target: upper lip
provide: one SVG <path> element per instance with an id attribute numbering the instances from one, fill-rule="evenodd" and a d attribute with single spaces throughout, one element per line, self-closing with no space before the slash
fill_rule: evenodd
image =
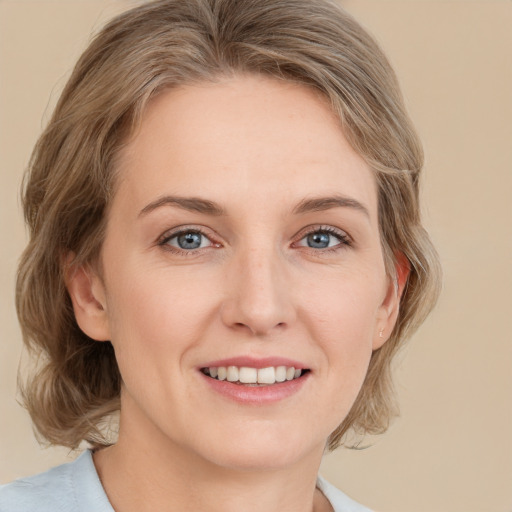
<path id="1" fill-rule="evenodd" d="M 213 361 L 203 364 L 198 368 L 226 367 L 230 366 L 243 367 L 247 367 L 259 369 L 263 368 L 280 366 L 293 367 L 296 369 L 306 369 L 309 367 L 298 361 L 282 357 L 271 357 L 257 358 L 249 356 L 237 356 L 235 357 L 227 358 Z"/>

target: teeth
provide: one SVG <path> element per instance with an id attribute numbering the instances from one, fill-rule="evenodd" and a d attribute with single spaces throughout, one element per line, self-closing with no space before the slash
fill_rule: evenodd
<path id="1" fill-rule="evenodd" d="M 277 366 L 276 369 L 275 376 L 276 374 L 276 382 L 284 382 L 286 379 L 286 367 L 284 366 Z"/>
<path id="2" fill-rule="evenodd" d="M 235 382 L 239 380 L 239 372 L 238 367 L 234 366 L 229 366 L 227 369 L 227 380 L 230 382 Z"/>
<path id="3" fill-rule="evenodd" d="M 263 384 L 274 384 L 275 382 L 275 370 L 272 366 L 267 368 L 263 368 L 258 370 L 258 383 Z"/>
<path id="4" fill-rule="evenodd" d="M 254 383 L 254 385 L 257 381 L 257 376 L 258 372 L 256 368 L 242 367 L 239 370 L 239 381 L 242 383 Z"/>
<path id="5" fill-rule="evenodd" d="M 250 367 L 243 367 L 230 366 L 226 367 L 211 367 L 204 370 L 209 376 L 218 380 L 226 380 L 233 383 L 238 382 L 242 384 L 255 384 L 270 385 L 299 378 L 303 372 L 301 369 L 296 369 L 293 367 L 280 366 L 276 367 L 270 367 L 258 369 Z"/>

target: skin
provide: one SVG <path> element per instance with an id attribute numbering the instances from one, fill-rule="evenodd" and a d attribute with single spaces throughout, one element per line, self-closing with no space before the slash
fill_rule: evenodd
<path id="1" fill-rule="evenodd" d="M 323 97 L 299 85 L 258 76 L 239 75 L 208 84 L 165 91 L 151 101 L 139 130 L 120 155 L 117 189 L 111 205 L 101 258 L 102 276 L 88 268 L 75 269 L 67 281 L 79 326 L 95 340 L 112 340 L 123 379 L 119 443 L 95 454 L 95 463 L 111 503 L 118 512 L 155 510 L 284 511 L 332 510 L 314 484 L 327 438 L 347 415 L 363 382 L 372 352 L 386 341 L 396 321 L 399 295 L 385 271 L 378 226 L 376 185 L 373 174 L 362 158 L 351 148 Z M 286 357 L 301 361 L 312 371 L 298 392 L 274 404 L 239 404 L 213 391 L 197 368 L 209 361 L 247 355 L 254 357 Z M 194 197 L 214 202 L 224 210 L 224 215 L 193 211 L 170 204 L 146 208 L 164 196 Z M 298 213 L 294 211 L 303 200 L 334 196 L 350 199 L 348 205 Z M 202 229 L 201 248 L 181 252 L 175 231 Z M 309 233 L 327 229 L 328 248 L 310 247 Z"/>

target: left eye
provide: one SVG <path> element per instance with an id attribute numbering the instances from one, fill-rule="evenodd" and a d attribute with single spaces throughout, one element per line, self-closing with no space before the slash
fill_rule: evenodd
<path id="1" fill-rule="evenodd" d="M 198 231 L 189 230 L 191 231 L 186 231 L 175 234 L 165 240 L 164 243 L 173 247 L 183 250 L 193 250 L 203 248 L 212 245 L 212 243 L 205 235 Z"/>
<path id="2" fill-rule="evenodd" d="M 334 233 L 327 231 L 322 230 L 318 230 L 310 233 L 305 236 L 299 241 L 298 245 L 301 246 L 317 249 L 324 249 L 333 247 L 347 243 L 346 237 L 341 234 Z"/>

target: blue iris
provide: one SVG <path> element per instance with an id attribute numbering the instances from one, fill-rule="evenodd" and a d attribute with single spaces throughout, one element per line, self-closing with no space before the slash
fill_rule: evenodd
<path id="1" fill-rule="evenodd" d="M 318 232 L 307 235 L 307 243 L 309 247 L 316 248 L 320 249 L 329 247 L 330 239 L 330 234 L 326 233 Z"/>
<path id="2" fill-rule="evenodd" d="M 202 233 L 188 232 L 178 236 L 176 241 L 181 249 L 198 249 L 201 245 Z"/>

